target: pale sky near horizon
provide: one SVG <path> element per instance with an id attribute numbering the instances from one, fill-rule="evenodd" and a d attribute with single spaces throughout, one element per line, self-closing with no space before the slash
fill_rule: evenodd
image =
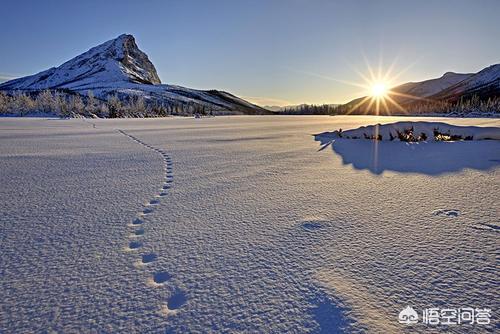
<path id="1" fill-rule="evenodd" d="M 403 72 L 393 83 L 423 80 L 438 77 L 447 71 L 462 72 L 476 72 L 487 66 L 500 62 L 500 0 L 467 1 L 463 0 L 379 1 L 262 0 L 250 1 L 102 1 L 1 1 L 0 24 L 0 81 L 31 74 L 59 65 L 90 48 L 124 33 L 134 34 L 139 47 L 146 53 L 154 64 L 163 83 L 174 84 L 201 89 L 221 89 L 263 105 L 281 105 L 305 103 L 342 103 L 363 95 L 363 89 L 347 83 L 364 83 L 359 74 L 370 76 L 366 63 L 376 68 L 381 62 L 383 74 L 394 61 L 393 73 Z"/>

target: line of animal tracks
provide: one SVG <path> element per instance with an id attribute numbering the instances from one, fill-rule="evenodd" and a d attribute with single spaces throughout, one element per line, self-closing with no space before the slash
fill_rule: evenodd
<path id="1" fill-rule="evenodd" d="M 128 245 L 124 250 L 134 256 L 135 260 L 134 265 L 139 270 L 148 270 L 151 266 L 158 258 L 158 254 L 151 252 L 142 252 L 143 247 L 147 240 L 147 233 L 148 218 L 153 215 L 157 206 L 161 205 L 162 200 L 166 198 L 173 183 L 173 169 L 171 157 L 163 150 L 152 146 L 129 134 L 121 130 L 117 130 L 121 133 L 141 145 L 161 155 L 164 162 L 164 169 L 165 173 L 163 182 L 158 193 L 151 197 L 146 203 L 142 211 L 138 212 L 128 225 L 130 231 Z M 173 291 L 165 302 L 161 305 L 160 314 L 167 316 L 175 314 L 187 301 L 185 292 L 175 287 L 171 287 Z M 168 285 L 172 275 L 166 271 L 151 271 L 149 279 L 145 283 L 152 288 L 163 288 Z"/>

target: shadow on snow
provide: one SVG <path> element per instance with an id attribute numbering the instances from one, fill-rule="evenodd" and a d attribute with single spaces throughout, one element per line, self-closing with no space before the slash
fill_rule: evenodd
<path id="1" fill-rule="evenodd" d="M 500 141 L 495 140 L 441 142 L 427 142 L 409 143 L 397 141 L 383 141 L 360 139 L 350 139 L 338 138 L 330 131 L 314 135 L 314 140 L 320 142 L 321 146 L 320 151 L 331 145 L 333 151 L 341 157 L 344 165 L 352 164 L 355 169 L 362 170 L 367 170 L 375 174 L 380 174 L 386 171 L 392 171 L 404 173 L 418 173 L 428 175 L 436 175 L 447 173 L 458 172 L 466 168 L 478 170 L 488 170 L 500 165 Z"/>

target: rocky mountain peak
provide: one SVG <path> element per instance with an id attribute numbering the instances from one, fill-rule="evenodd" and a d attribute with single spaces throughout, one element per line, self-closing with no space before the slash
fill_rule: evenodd
<path id="1" fill-rule="evenodd" d="M 146 54 L 139 49 L 132 35 L 124 34 L 114 39 L 107 41 L 60 65 L 34 75 L 10 81 L 0 85 L 0 89 L 23 90 L 58 89 L 69 89 L 76 90 L 91 86 L 107 85 L 127 82 L 153 85 L 162 84 L 155 68 Z"/>
<path id="2" fill-rule="evenodd" d="M 135 41 L 135 39 L 132 35 L 124 34 L 118 37 L 114 40 L 114 44 L 122 50 L 118 55 L 122 59 L 117 59 L 125 68 L 133 81 L 152 84 L 162 84 L 154 66 L 146 54 L 139 49 Z"/>

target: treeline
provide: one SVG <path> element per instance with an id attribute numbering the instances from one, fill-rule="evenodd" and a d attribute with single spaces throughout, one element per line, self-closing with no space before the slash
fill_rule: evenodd
<path id="1" fill-rule="evenodd" d="M 121 98 L 117 95 L 111 95 L 105 100 L 96 98 L 91 90 L 85 96 L 69 91 L 61 90 L 47 91 L 6 93 L 0 91 L 0 115 L 10 115 L 17 116 L 50 114 L 62 117 L 88 117 L 111 118 L 138 117 L 163 117 L 173 115 L 183 116 L 198 115 L 218 115 L 235 113 L 230 111 L 221 109 L 213 109 L 208 106 L 193 102 L 185 102 L 172 100 L 160 102 L 146 100 L 143 96 L 127 97 Z M 483 100 L 474 96 L 468 100 L 462 99 L 456 102 L 432 101 L 418 101 L 404 106 L 404 110 L 389 106 L 388 111 L 381 105 L 378 115 L 412 115 L 443 114 L 463 116 L 475 116 L 479 114 L 491 114 L 500 115 L 500 96 Z M 362 106 L 355 109 L 351 105 L 333 105 L 329 104 L 317 105 L 303 105 L 288 108 L 276 113 L 286 115 L 342 115 L 377 114 L 375 107 L 368 110 Z"/>
<path id="2" fill-rule="evenodd" d="M 477 96 L 474 96 L 469 99 L 461 99 L 455 102 L 441 101 L 432 101 L 428 100 L 418 101 L 403 105 L 400 109 L 388 102 L 387 107 L 380 102 L 378 115 L 415 115 L 438 114 L 454 114 L 468 116 L 466 115 L 485 114 L 495 114 L 500 113 L 500 97 L 489 98 L 488 100 L 481 99 Z M 341 105 L 337 107 L 336 114 L 351 114 L 355 115 L 370 114 L 374 115 L 378 113 L 374 103 L 368 110 L 365 104 L 354 109 L 352 105 Z"/>
<path id="3" fill-rule="evenodd" d="M 337 114 L 337 110 L 338 106 L 329 104 L 317 105 L 302 104 L 302 105 L 290 107 L 291 108 L 286 108 L 280 111 L 279 114 L 290 115 L 333 115 Z"/>
<path id="4" fill-rule="evenodd" d="M 388 108 L 381 104 L 380 105 L 378 114 L 383 115 L 414 115 L 437 114 L 454 114 L 468 116 L 466 115 L 485 114 L 500 114 L 500 97 L 496 97 L 483 100 L 476 96 L 469 99 L 461 99 L 456 102 L 434 101 L 419 101 L 403 106 L 404 112 L 402 109 L 392 106 L 388 102 Z M 327 104 L 321 105 L 308 105 L 306 104 L 285 109 L 278 114 L 295 115 L 377 115 L 377 110 L 373 105 L 368 110 L 365 105 L 353 109 L 353 106 L 348 104 L 340 105 L 331 105 Z"/>
<path id="5" fill-rule="evenodd" d="M 170 101 L 161 103 L 148 101 L 141 96 L 129 97 L 121 99 L 116 95 L 111 95 L 105 100 L 96 98 L 90 90 L 86 96 L 61 90 L 53 91 L 46 90 L 41 92 L 16 92 L 9 94 L 0 91 L 0 115 L 24 116 L 29 115 L 43 115 L 50 114 L 65 118 L 68 117 L 88 117 L 111 118 L 138 117 L 163 117 L 173 115 L 185 116 L 198 114 L 201 115 L 211 115 L 222 113 L 222 110 L 213 110 L 207 106 L 192 102 L 188 102 Z"/>
<path id="6" fill-rule="evenodd" d="M 495 97 L 486 99 L 481 99 L 475 95 L 468 99 L 461 99 L 457 102 L 431 101 L 415 102 L 404 108 L 410 114 L 431 114 L 435 113 L 444 114 L 454 114 L 468 116 L 466 115 L 481 114 L 500 114 L 500 97 Z"/>

